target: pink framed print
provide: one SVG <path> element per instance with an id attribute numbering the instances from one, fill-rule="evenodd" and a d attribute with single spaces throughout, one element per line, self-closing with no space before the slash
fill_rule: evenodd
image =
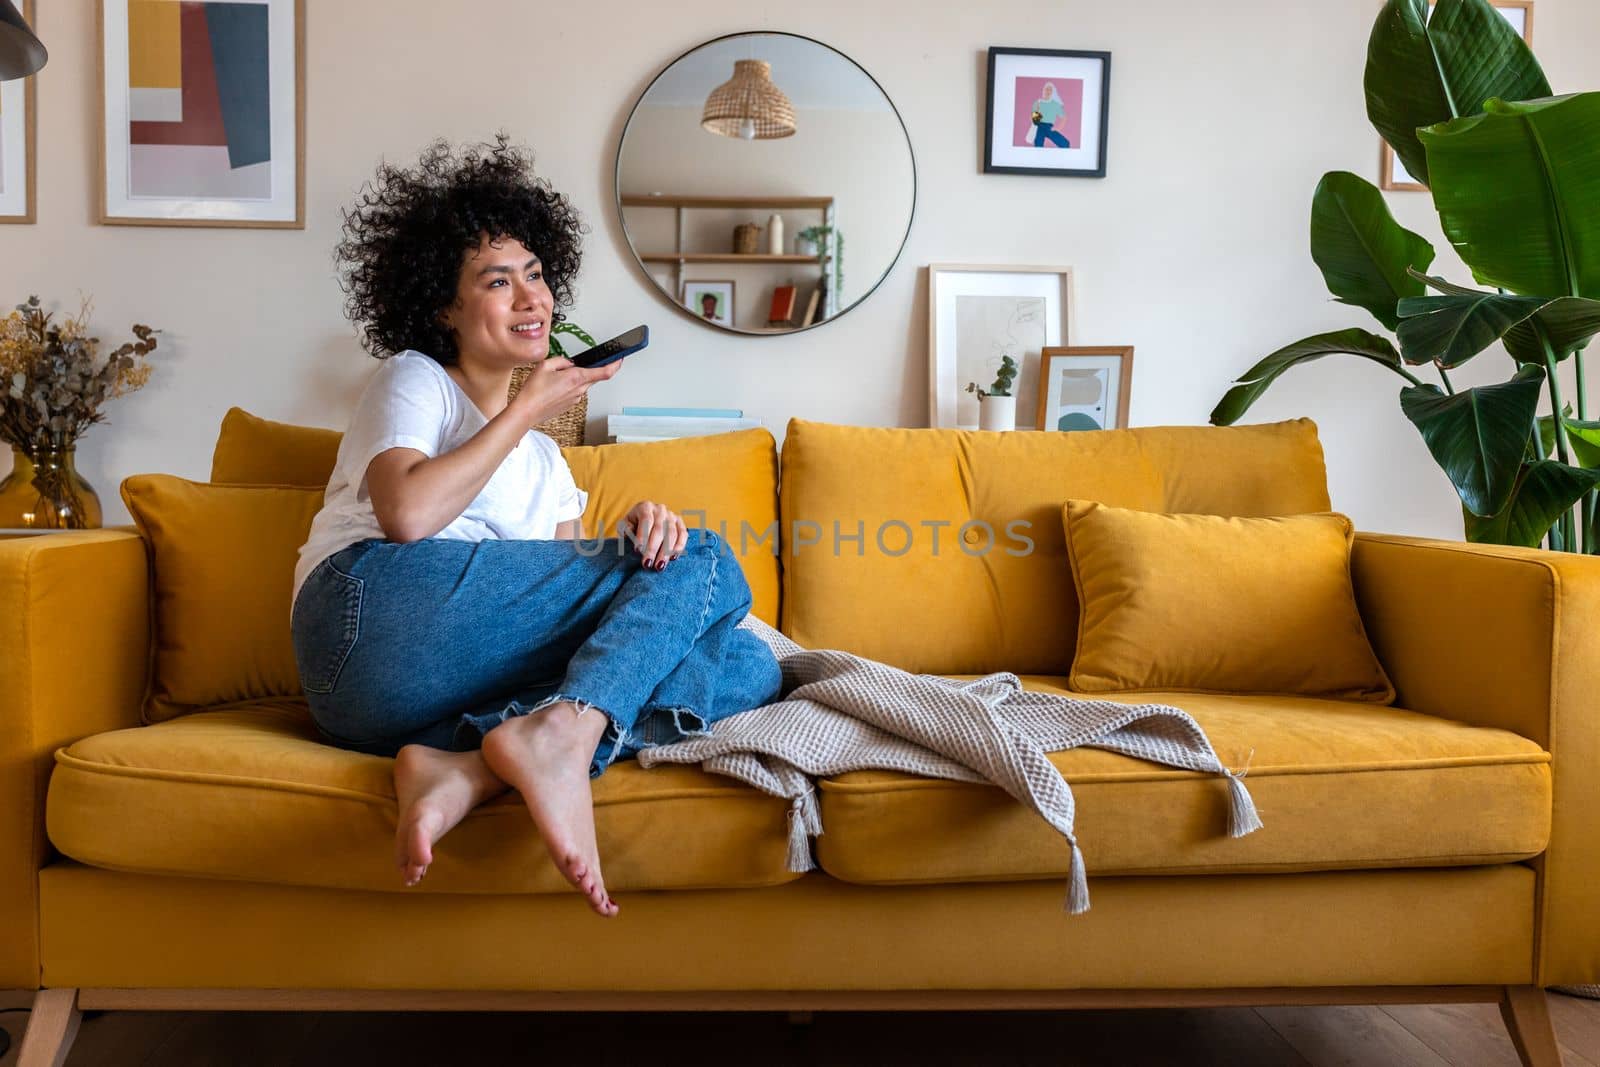
<path id="1" fill-rule="evenodd" d="M 1056 176 L 1105 177 L 1111 53 L 1101 52 L 990 47 L 988 55 L 983 172 Z"/>

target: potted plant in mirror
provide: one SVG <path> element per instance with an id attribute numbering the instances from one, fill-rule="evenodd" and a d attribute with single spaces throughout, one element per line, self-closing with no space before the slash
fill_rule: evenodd
<path id="1" fill-rule="evenodd" d="M 1438 0 L 1430 16 L 1428 0 L 1386 0 L 1370 35 L 1364 84 L 1368 116 L 1405 165 L 1429 189 L 1444 232 L 1482 289 L 1459 285 L 1426 273 L 1435 253 L 1429 241 L 1397 224 L 1377 187 L 1346 171 L 1325 174 L 1312 200 L 1309 250 L 1336 300 L 1369 311 L 1399 342 L 1357 327 L 1306 337 L 1268 355 L 1240 376 L 1210 416 L 1215 424 L 1232 424 L 1286 370 L 1330 354 L 1348 354 L 1376 364 L 1406 380 L 1398 404 L 1460 496 L 1467 540 L 1600 554 L 1600 421 L 1590 421 L 1582 351 L 1600 328 L 1600 171 L 1592 166 L 1594 131 L 1600 124 L 1600 91 L 1555 96 L 1530 48 L 1488 0 Z M 1457 388 L 1449 372 L 1496 345 L 1509 355 L 1516 372 L 1503 383 Z M 1577 389 L 1570 404 L 1563 398 L 1558 370 L 1570 361 Z M 1439 384 L 1421 380 L 1407 368 L 1431 368 Z M 1549 414 L 1537 414 L 1547 393 Z"/>
<path id="2" fill-rule="evenodd" d="M 138 323 L 131 328 L 136 340 L 122 344 L 102 358 L 98 354 L 100 340 L 87 334 L 91 303 L 86 299 L 77 315 L 54 324 L 53 314 L 43 312 L 38 296 L 31 296 L 0 322 L 0 438 L 13 448 L 13 470 L 0 484 L 0 528 L 73 529 L 100 527 L 103 515 L 97 493 L 75 470 L 75 445 L 88 427 L 107 419 L 100 409 L 107 400 L 135 391 L 147 382 L 152 369 L 144 360 L 156 347 L 155 330 Z"/>
<path id="3" fill-rule="evenodd" d="M 541 432 L 552 438 L 560 447 L 574 447 L 583 445 L 587 411 L 587 396 L 583 395 L 573 407 L 536 427 Z M 570 334 L 583 344 L 585 350 L 597 343 L 591 335 L 569 320 L 551 324 L 547 356 L 566 357 L 567 353 L 559 339 L 560 334 Z M 514 371 L 508 395 L 508 400 L 516 395 L 534 364 L 530 364 Z"/>
<path id="4" fill-rule="evenodd" d="M 836 293 L 842 291 L 842 252 L 843 234 L 828 224 L 810 226 L 802 229 L 796 234 L 796 254 L 810 256 L 822 256 L 827 247 L 829 234 L 833 234 L 833 241 L 830 285 Z"/>
<path id="5" fill-rule="evenodd" d="M 1015 398 L 1011 392 L 1011 386 L 1017 374 L 1017 365 L 1010 355 L 1002 356 L 1002 364 L 990 389 L 986 391 L 973 382 L 968 383 L 966 390 L 977 395 L 979 402 L 980 430 L 1007 431 L 1015 429 Z"/>

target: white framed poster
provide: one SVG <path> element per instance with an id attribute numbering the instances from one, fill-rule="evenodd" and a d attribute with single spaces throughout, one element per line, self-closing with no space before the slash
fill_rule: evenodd
<path id="1" fill-rule="evenodd" d="M 1072 268 L 1047 266 L 933 264 L 929 266 L 929 426 L 975 429 L 979 426 L 978 399 L 964 390 L 969 381 L 988 389 L 1007 355 L 1017 363 L 1016 408 L 1019 413 L 1036 412 L 1041 349 L 1070 343 L 1072 312 Z"/>
<path id="2" fill-rule="evenodd" d="M 101 125 L 99 222 L 109 224 L 304 228 L 304 0 L 99 0 Z"/>
<path id="3" fill-rule="evenodd" d="M 34 223 L 36 218 L 36 76 L 0 82 L 0 223 Z M 23 0 L 21 14 L 30 27 L 34 25 L 34 0 Z"/>

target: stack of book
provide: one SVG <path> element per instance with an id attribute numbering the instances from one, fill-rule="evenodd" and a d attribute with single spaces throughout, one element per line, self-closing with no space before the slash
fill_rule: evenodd
<path id="1" fill-rule="evenodd" d="M 623 406 L 621 413 L 608 416 L 608 432 L 616 443 L 648 442 L 729 432 L 762 426 L 761 420 L 743 417 L 743 410 L 710 408 L 640 407 Z"/>

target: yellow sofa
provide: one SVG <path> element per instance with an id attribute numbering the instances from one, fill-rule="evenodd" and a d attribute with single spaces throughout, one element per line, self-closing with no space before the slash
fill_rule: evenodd
<path id="1" fill-rule="evenodd" d="M 1265 828 L 1239 840 L 1222 834 L 1227 791 L 1217 779 L 1085 747 L 1051 755 L 1073 788 L 1094 906 L 1076 918 L 1061 911 L 1069 849 L 1043 821 L 994 787 L 873 770 L 822 780 L 818 871 L 787 871 L 785 803 L 697 766 L 615 764 L 593 784 L 599 845 L 621 916 L 600 920 L 558 875 L 514 796 L 487 803 L 445 839 L 420 887 L 403 888 L 389 860 L 395 812 L 388 760 L 319 745 L 298 691 L 282 691 L 291 563 L 239 559 L 239 538 L 174 524 L 161 536 L 191 540 L 269 583 L 272 608 L 170 633 L 175 583 L 202 579 L 156 567 L 149 543 L 132 527 L 0 542 L 5 711 L 0 743 L 0 986 L 35 1004 L 24 1055 L 46 1063 L 69 1043 L 80 1008 L 927 1009 L 1498 1000 L 1527 1063 L 1557 1063 L 1542 987 L 1600 981 L 1600 558 L 1360 533 L 1351 563 L 1362 620 L 1398 694 L 1392 706 L 1295 696 L 1139 693 L 1190 711 L 1229 767 L 1244 766 Z M 722 529 L 747 569 L 757 613 L 807 646 L 845 648 L 917 671 L 961 675 L 1012 669 L 1031 687 L 1064 692 L 1078 613 L 1059 517 L 1068 497 L 1148 510 L 1247 516 L 1327 511 L 1324 457 L 1311 422 L 1060 434 L 859 428 L 793 420 L 780 458 L 765 430 L 664 443 L 568 449 L 568 461 L 591 495 L 586 527 L 608 529 L 633 501 L 648 496 Z M 322 486 L 339 434 L 266 422 L 232 410 L 214 454 L 212 483 Z M 973 522 L 1028 522 L 1028 554 L 967 551 Z M 228 663 L 253 633 L 275 669 L 197 683 L 195 663 Z M 897 519 L 913 529 L 907 552 L 880 552 L 875 533 Z"/>

